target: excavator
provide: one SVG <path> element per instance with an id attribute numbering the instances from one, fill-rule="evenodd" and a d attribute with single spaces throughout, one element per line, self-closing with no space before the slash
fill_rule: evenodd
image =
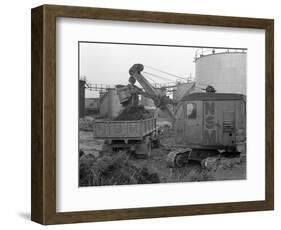
<path id="1" fill-rule="evenodd" d="M 167 162 L 169 167 L 183 167 L 190 160 L 202 160 L 208 157 L 222 153 L 227 154 L 239 154 L 245 149 L 246 137 L 246 99 L 245 95 L 228 93 L 217 93 L 213 86 L 207 86 L 203 92 L 194 92 L 196 83 L 193 83 L 184 95 L 177 101 L 168 97 L 159 90 L 153 87 L 147 79 L 143 75 L 144 65 L 140 64 L 134 64 L 129 70 L 129 85 L 117 88 L 117 92 L 119 96 L 121 104 L 125 107 L 134 106 L 138 105 L 138 96 L 141 95 L 152 99 L 158 111 L 161 110 L 167 114 L 172 122 L 176 144 L 182 147 L 174 151 L 170 152 L 167 156 Z M 142 87 L 142 89 L 134 85 L 137 81 Z M 170 109 L 172 104 L 175 109 Z"/>
<path id="2" fill-rule="evenodd" d="M 169 117 L 173 121 L 177 120 L 176 119 L 174 112 L 170 109 L 168 105 L 177 106 L 178 102 L 166 96 L 163 92 L 158 89 L 155 89 L 149 82 L 141 73 L 145 67 L 141 64 L 134 64 L 129 71 L 130 76 L 128 85 L 124 87 L 117 87 L 117 91 L 121 103 L 124 107 L 137 106 L 139 102 L 138 97 L 140 95 L 147 97 L 153 100 L 155 107 L 165 112 Z M 136 81 L 141 85 L 143 89 L 140 88 L 135 85 Z"/>

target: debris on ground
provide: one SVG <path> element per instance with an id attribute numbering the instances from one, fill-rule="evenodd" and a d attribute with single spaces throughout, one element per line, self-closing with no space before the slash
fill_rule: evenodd
<path id="1" fill-rule="evenodd" d="M 79 123 L 79 130 L 82 131 L 93 131 L 94 119 L 93 117 L 87 116 L 84 118 L 80 118 Z"/>
<path id="2" fill-rule="evenodd" d="M 235 167 L 237 165 L 241 164 L 241 158 L 239 157 L 235 157 L 233 158 L 221 158 L 219 162 L 218 168 L 228 169 L 229 168 Z"/>
<path id="3" fill-rule="evenodd" d="M 104 146 L 104 140 L 98 140 L 93 138 L 93 132 L 87 131 L 80 131 L 79 137 L 80 135 L 79 148 L 81 153 L 82 150 L 84 154 L 91 154 L 95 156 L 96 157 L 98 157 L 103 150 Z"/>
<path id="4" fill-rule="evenodd" d="M 214 160 L 211 156 L 203 162 L 189 161 L 185 167 L 179 168 L 168 168 L 166 160 L 170 151 L 175 151 L 182 148 L 174 143 L 174 138 L 173 129 L 165 125 L 160 135 L 160 148 L 153 148 L 150 158 L 146 159 L 136 159 L 131 155 L 123 151 L 115 152 L 104 148 L 104 142 L 93 138 L 93 131 L 80 131 L 79 153 L 80 157 L 80 175 L 79 186 L 91 186 L 133 184 L 169 183 L 174 182 L 209 181 L 228 180 L 237 180 L 246 179 L 246 154 L 235 157 L 228 157 L 225 155 L 216 156 Z M 203 168 L 200 164 L 205 165 Z"/>
<path id="5" fill-rule="evenodd" d="M 149 172 L 151 171 L 147 168 L 146 167 L 142 168 L 139 174 L 138 183 L 139 184 L 143 184 L 156 183 L 160 183 L 160 180 L 158 174 L 155 172 Z"/>
<path id="6" fill-rule="evenodd" d="M 209 171 L 215 171 L 217 168 L 219 159 L 217 158 L 219 157 L 208 157 L 206 158 L 201 161 L 201 165 L 203 169 L 205 169 Z"/>
<path id="7" fill-rule="evenodd" d="M 79 162 L 79 186 L 89 186 L 89 181 L 91 181 L 91 168 L 94 163 L 96 160 L 96 158 L 91 154 L 84 154 L 80 157 Z"/>
<path id="8" fill-rule="evenodd" d="M 124 152 L 119 152 L 112 155 L 106 154 L 98 158 L 92 159 L 89 162 L 85 163 L 84 160 L 80 160 L 80 186 L 92 186 L 113 185 L 136 184 L 142 184 L 161 183 L 158 174 L 145 167 L 138 167 L 129 161 L 129 156 Z M 89 168 L 86 171 L 85 168 Z"/>
<path id="9" fill-rule="evenodd" d="M 210 171 L 215 171 L 218 169 L 227 169 L 232 168 L 242 163 L 241 158 L 240 156 L 236 157 L 231 157 L 233 158 L 225 157 L 208 157 L 202 160 L 201 163 L 202 168 L 207 170 Z"/>
<path id="10" fill-rule="evenodd" d="M 136 106 L 129 106 L 124 109 L 114 120 L 118 121 L 127 120 L 137 120 L 148 119 L 154 116 L 148 111 L 146 110 L 145 109 L 143 105 L 138 105 Z"/>
<path id="11" fill-rule="evenodd" d="M 203 181 L 210 181 L 215 180 L 215 177 L 211 174 L 213 173 L 207 170 L 201 169 L 202 170 L 195 171 L 191 171 L 190 176 L 190 180 L 193 181 L 198 181 L 196 182 Z"/>

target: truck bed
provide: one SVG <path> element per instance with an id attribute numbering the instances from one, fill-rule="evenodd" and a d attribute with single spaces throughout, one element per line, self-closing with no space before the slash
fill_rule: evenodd
<path id="1" fill-rule="evenodd" d="M 143 137 L 148 135 L 155 131 L 156 131 L 156 119 L 154 118 L 150 118 L 148 119 L 143 120 L 125 121 L 114 121 L 98 120 L 94 121 L 94 138 L 99 139 L 124 140 L 125 139 L 139 140 L 143 139 Z"/>

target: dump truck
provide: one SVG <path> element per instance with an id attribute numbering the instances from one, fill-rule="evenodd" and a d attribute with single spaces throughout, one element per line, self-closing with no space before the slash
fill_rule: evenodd
<path id="1" fill-rule="evenodd" d="M 141 120 L 116 121 L 112 120 L 94 120 L 94 139 L 101 139 L 105 141 L 105 148 L 111 151 L 125 150 L 129 151 L 139 158 L 146 158 L 150 157 L 152 145 L 156 146 L 159 142 L 158 135 L 158 130 L 156 126 L 156 119 L 153 117 L 147 119 Z"/>

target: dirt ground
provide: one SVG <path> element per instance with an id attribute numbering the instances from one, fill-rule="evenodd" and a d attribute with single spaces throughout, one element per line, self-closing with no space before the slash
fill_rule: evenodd
<path id="1" fill-rule="evenodd" d="M 202 162 L 195 162 L 189 161 L 187 165 L 181 168 L 169 168 L 166 161 L 167 155 L 174 146 L 171 129 L 167 130 L 161 135 L 161 147 L 152 149 L 151 157 L 147 159 L 137 159 L 131 155 L 123 152 L 103 153 L 103 149 L 104 141 L 94 139 L 92 130 L 85 129 L 80 131 L 80 186 L 104 185 L 113 184 L 125 184 L 148 183 L 162 183 L 181 182 L 204 181 L 233 180 L 237 180 L 246 179 L 246 157 L 226 158 L 221 158 L 211 159 L 202 166 Z M 96 169 L 102 164 L 105 165 L 98 173 L 101 178 L 103 176 L 109 178 L 107 181 L 103 180 L 103 184 L 99 183 L 93 183 L 94 178 L 90 174 L 97 173 Z M 120 178 L 120 174 L 126 174 L 124 178 L 118 182 L 114 182 L 117 176 Z M 115 159 L 114 164 L 110 162 L 112 158 Z M 118 159 L 118 154 L 123 156 L 122 158 Z M 107 153 L 110 157 L 106 157 Z"/>

